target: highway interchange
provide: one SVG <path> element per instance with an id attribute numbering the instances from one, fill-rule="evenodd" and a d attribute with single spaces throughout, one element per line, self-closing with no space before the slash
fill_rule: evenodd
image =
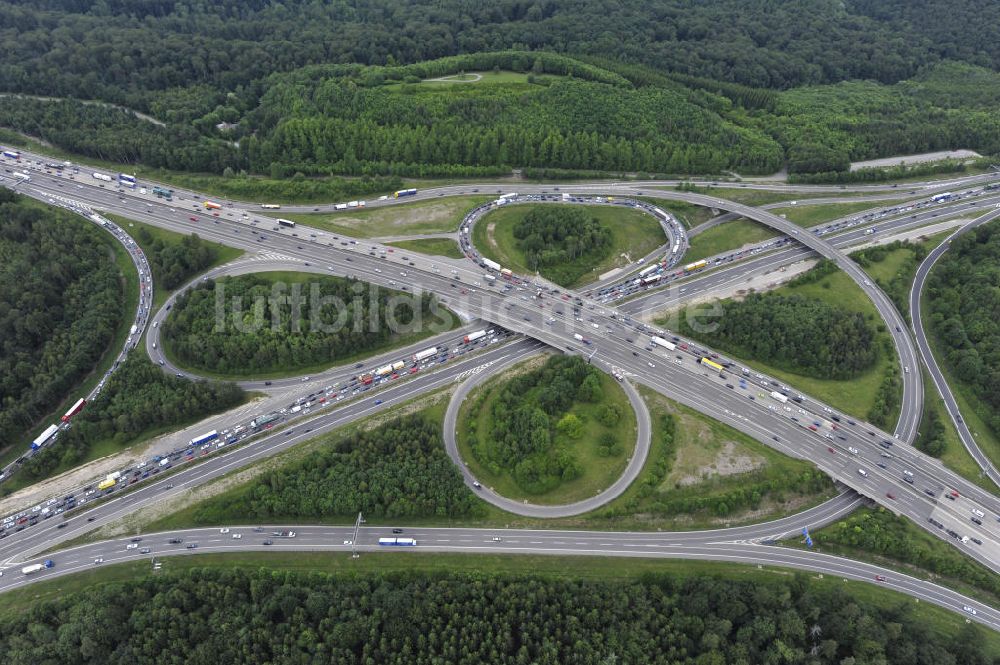
<path id="1" fill-rule="evenodd" d="M 1000 512 L 996 498 L 950 472 L 906 445 L 920 420 L 922 392 L 918 371 L 907 372 L 907 396 L 889 463 L 876 443 L 893 438 L 863 424 L 843 425 L 820 436 L 803 429 L 801 420 L 817 418 L 830 425 L 831 411 L 807 396 L 795 407 L 753 398 L 752 392 L 726 387 L 734 382 L 703 370 L 690 356 L 677 359 L 648 351 L 645 346 L 651 328 L 592 299 L 562 300 L 561 295 L 576 299 L 577 295 L 544 293 L 541 299 L 527 297 L 527 293 L 473 285 L 483 280 L 483 269 L 468 262 L 414 255 L 404 262 L 400 253 L 380 259 L 378 243 L 343 240 L 323 231 L 310 238 L 271 228 L 272 220 L 233 206 L 217 219 L 201 213 L 189 214 L 199 199 L 178 196 L 170 205 L 134 192 L 119 193 L 98 188 L 81 176 L 73 188 L 67 178 L 34 170 L 31 183 L 19 190 L 42 199 L 62 194 L 98 209 L 113 211 L 149 223 L 187 233 L 195 230 L 205 238 L 256 252 L 262 244 L 254 236 L 265 234 L 267 248 L 291 259 L 328 267 L 330 274 L 348 274 L 388 287 L 390 270 L 398 270 L 407 282 L 438 294 L 452 308 L 523 334 L 561 350 L 590 355 L 598 366 L 617 372 L 731 425 L 788 454 L 809 459 L 834 478 L 936 534 L 943 531 L 933 523 L 977 537 L 983 545 L 957 544 L 967 553 L 997 571 L 1000 554 L 996 517 Z M 774 227 L 840 264 L 870 296 L 891 325 L 899 325 L 894 335 L 904 366 L 918 368 L 914 346 L 898 313 L 864 273 L 831 244 L 770 213 L 697 194 L 671 191 L 647 191 L 651 185 L 643 184 L 562 186 L 562 190 L 587 195 L 597 190 L 691 201 L 737 212 Z M 58 533 L 54 524 L 24 531 L 0 542 L 0 556 L 9 560 L 35 554 L 90 528 L 128 513 L 146 501 L 158 500 L 166 481 L 158 481 L 96 506 L 96 521 L 84 524 L 78 517 Z M 279 434 L 213 457 L 175 477 L 173 489 L 204 482 L 209 466 L 230 455 L 245 460 L 271 446 L 286 445 L 342 423 L 349 410 L 356 418 L 376 409 L 369 400 L 361 400 L 330 413 L 311 433 Z M 438 374 L 455 371 L 496 354 L 538 352 L 537 342 L 518 341 L 448 365 L 448 369 L 423 375 L 384 390 L 383 407 L 408 398 L 427 383 L 454 381 Z M 578 321 L 567 313 L 572 302 L 579 302 L 598 322 Z M 990 514 L 982 526 L 970 524 L 968 516 L 977 505 Z M 420 192 L 423 197 L 469 191 L 466 186 Z M 775 549 L 746 544 L 759 558 Z M 575 333 L 593 338 L 593 345 L 584 346 L 571 337 Z M 776 261 L 788 249 L 754 259 Z M 518 192 L 548 189 L 541 186 L 518 186 Z M 960 495 L 953 501 L 938 500 L 956 489 Z M 903 470 L 914 473 L 915 483 L 906 482 Z M 751 385 L 768 379 L 750 376 Z M 614 534 L 599 534 L 605 539 L 619 537 Z"/>

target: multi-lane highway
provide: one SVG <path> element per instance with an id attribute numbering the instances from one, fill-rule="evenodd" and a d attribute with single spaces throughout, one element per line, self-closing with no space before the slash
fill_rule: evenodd
<path id="1" fill-rule="evenodd" d="M 464 288 L 471 282 L 481 279 L 481 270 L 471 270 L 468 262 L 458 262 L 450 277 L 439 268 L 430 273 L 425 259 L 414 257 L 423 263 L 418 266 L 413 259 L 406 262 L 419 278 L 420 286 L 445 296 L 456 293 L 460 283 L 466 297 L 459 302 L 461 308 L 542 340 L 553 346 L 589 353 L 598 347 L 600 364 L 618 368 L 641 381 L 668 391 L 674 397 L 689 389 L 691 374 L 700 374 L 700 368 L 687 364 L 664 363 L 659 371 L 650 372 L 652 361 L 639 358 L 640 343 L 627 343 L 620 335 L 629 324 L 610 312 L 602 316 L 601 324 L 572 321 L 568 315 L 544 317 L 535 307 L 545 308 L 547 304 L 530 299 L 525 293 L 517 298 L 498 288 Z M 78 184 L 81 193 L 96 199 L 95 203 L 121 208 L 145 221 L 189 231 L 195 224 L 202 235 L 238 246 L 254 246 L 253 236 L 240 233 L 261 220 L 245 213 L 232 221 L 200 215 L 197 222 L 190 222 L 180 210 L 166 211 L 167 206 L 155 201 L 128 201 L 137 198 L 134 192 L 118 194 Z M 403 263 L 398 254 L 383 260 L 369 244 L 318 236 L 307 241 L 290 237 L 289 231 L 271 231 L 267 238 L 270 247 L 308 261 L 342 261 L 343 271 L 376 283 L 387 282 L 380 267 Z M 946 471 L 932 460 L 914 460 L 916 466 L 940 486 L 956 487 L 966 495 L 975 496 L 977 489 Z M 709 393 L 691 401 L 700 410 L 719 418 L 718 402 L 727 399 L 725 385 L 710 382 L 699 387 Z M 844 481 L 894 509 L 899 505 L 892 504 L 884 491 L 874 492 L 868 476 L 857 475 Z M 774 414 L 763 410 L 764 404 L 743 404 L 758 412 L 744 417 L 759 429 L 762 422 L 775 421 Z M 573 334 L 597 336 L 593 348 L 574 343 Z M 774 432 L 753 431 L 753 435 L 771 445 L 776 445 Z M 900 476 L 886 480 L 906 494 L 908 486 Z M 59 186 L 62 176 L 45 176 L 38 179 Z M 812 437 L 796 430 L 792 435 L 797 441 L 808 440 Z M 922 514 L 911 515 L 916 519 L 925 520 L 926 505 Z M 236 217 L 236 211 L 225 211 L 226 216 Z M 803 457 L 814 457 L 815 451 L 808 451 Z M 664 381 L 670 384 L 669 389 L 656 383 Z M 182 201 L 174 201 L 175 206 L 189 205 Z M 216 230 L 204 224 L 215 221 Z M 992 497 L 980 497 L 988 504 Z M 742 419 L 732 418 L 738 426 Z M 558 330 L 554 324 L 558 321 L 562 323 Z"/>
<path id="2" fill-rule="evenodd" d="M 252 231 L 267 219 L 227 209 L 217 219 L 181 210 L 192 206 L 192 200 L 178 200 L 169 205 L 133 192 L 116 193 L 77 183 L 73 196 L 102 209 L 111 209 L 144 221 L 187 233 L 195 229 L 205 237 L 239 247 L 255 248 L 265 241 L 269 247 L 299 260 L 327 264 L 333 274 L 349 274 L 386 286 L 383 267 L 455 304 L 450 306 L 525 333 L 555 347 L 594 356 L 594 362 L 625 375 L 738 428 L 784 452 L 813 460 L 822 470 L 936 534 L 951 532 L 968 539 L 956 545 L 997 571 L 1000 556 L 995 520 L 1000 510 L 995 498 L 906 446 L 895 445 L 880 432 L 859 422 L 832 428 L 832 411 L 810 399 L 795 408 L 760 397 L 684 357 L 678 359 L 646 350 L 645 339 L 631 343 L 625 335 L 634 329 L 635 339 L 648 334 L 646 327 L 603 305 L 589 324 L 565 313 L 571 303 L 589 307 L 598 305 L 569 293 L 540 293 L 477 285 L 483 271 L 463 263 L 437 259 L 439 267 L 431 268 L 426 257 L 380 257 L 378 247 L 316 233 L 306 239 L 290 231 L 270 231 L 264 239 Z M 764 221 L 836 261 L 859 282 L 890 322 L 899 313 L 883 311 L 887 298 L 868 284 L 862 272 L 831 246 L 774 216 L 768 217 L 754 209 L 725 202 L 721 207 Z M 56 533 L 54 525 L 2 542 L 0 552 L 14 557 L 52 545 L 72 535 L 74 524 Z M 42 198 L 72 183 L 62 176 L 34 172 L 23 190 Z M 160 482 L 111 500 L 104 522 L 133 510 Z M 669 192 L 662 198 L 680 198 L 714 206 L 721 202 L 713 198 Z M 184 483 L 202 483 L 197 470 L 218 462 L 208 461 L 177 478 Z M 981 508 L 991 513 L 985 525 L 970 525 L 968 516 Z M 419 386 L 389 388 L 398 400 Z M 822 434 L 806 428 L 805 422 L 823 420 Z M 881 457 L 883 440 L 892 448 L 891 458 Z M 582 345 L 572 335 L 590 336 L 592 344 Z M 897 341 L 904 357 L 909 337 Z M 906 420 L 919 419 L 919 402 L 910 405 L 917 413 Z M 323 417 L 335 421 L 340 410 Z M 263 440 L 250 450 L 262 450 Z M 363 408 L 362 402 L 344 409 Z M 435 374 L 422 380 L 435 381 Z M 914 357 L 908 366 L 917 367 Z"/>
<path id="3" fill-rule="evenodd" d="M 953 611 L 994 630 L 1000 630 L 1000 612 L 990 606 L 931 582 L 872 564 L 821 554 L 748 542 L 736 533 L 712 532 L 706 536 L 696 532 L 681 534 L 501 529 L 424 528 L 406 529 L 402 536 L 416 540 L 416 548 L 391 548 L 397 556 L 419 552 L 450 552 L 482 554 L 627 557 L 703 560 L 800 569 L 839 579 L 874 584 Z M 378 538 L 394 536 L 389 528 L 361 527 L 355 540 L 354 527 L 274 525 L 270 526 L 197 529 L 149 534 L 82 545 L 60 552 L 57 565 L 31 575 L 8 575 L 0 578 L 0 591 L 16 590 L 36 580 L 43 580 L 123 562 L 149 560 L 192 554 L 261 551 L 301 552 L 312 551 L 348 554 L 354 550 L 368 556 L 380 549 Z M 295 537 L 283 537 L 276 534 L 293 532 Z"/>

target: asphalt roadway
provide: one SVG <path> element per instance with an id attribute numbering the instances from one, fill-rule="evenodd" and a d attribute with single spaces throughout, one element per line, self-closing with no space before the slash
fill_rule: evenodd
<path id="1" fill-rule="evenodd" d="M 791 422 L 787 414 L 774 411 L 765 401 L 745 401 L 750 396 L 727 391 L 725 383 L 703 379 L 700 367 L 689 362 L 675 364 L 669 361 L 657 365 L 639 354 L 643 344 L 625 343 L 622 338 L 630 324 L 611 318 L 613 311 L 600 316 L 605 328 L 596 323 L 579 325 L 560 312 L 560 331 L 546 325 L 535 306 L 548 307 L 549 303 L 532 301 L 526 294 L 513 298 L 498 288 L 469 289 L 459 308 L 569 351 L 588 354 L 599 348 L 598 362 L 609 369 L 615 369 L 711 416 L 726 420 L 771 446 L 810 459 L 848 485 L 886 506 L 923 524 L 938 501 L 924 494 L 912 498 L 911 487 L 898 469 L 890 474 L 857 466 L 850 472 L 833 468 L 814 446 L 824 440 Z M 312 240 L 297 239 L 286 232 L 271 232 L 268 238 L 269 249 L 308 261 L 338 263 L 332 267 L 375 283 L 386 283 L 380 267 L 391 270 L 408 265 L 421 285 L 439 294 L 446 303 L 461 283 L 464 288 L 482 276 L 480 270 L 470 270 L 469 261 L 456 261 L 450 280 L 443 270 L 429 271 L 424 256 L 403 263 L 398 253 L 387 260 L 375 257 L 376 245 L 368 252 L 368 241 L 349 241 L 325 237 Z M 219 218 L 195 214 L 196 223 L 185 219 L 186 213 L 173 209 L 193 206 L 182 200 L 167 206 L 154 200 L 128 202 L 124 197 L 137 198 L 133 192 L 119 194 L 80 184 L 77 193 L 96 205 L 120 210 L 143 221 L 188 233 L 195 229 L 205 238 L 244 248 L 260 248 L 246 231 L 260 220 L 228 221 L 237 211 L 223 210 Z M 939 462 L 902 446 L 896 451 L 919 477 L 940 488 L 953 488 L 993 514 L 1000 514 L 997 499 L 942 467 Z M 983 548 L 969 552 L 995 569 L 1000 558 L 995 554 L 995 522 L 991 519 L 972 530 L 984 531 Z M 31 187 L 64 185 L 66 177 L 37 175 Z M 570 339 L 573 334 L 592 335 L 592 326 L 599 330 L 592 347 L 585 347 Z M 826 407 L 811 403 L 808 417 L 823 418 Z M 881 435 L 864 442 L 861 447 L 869 450 Z M 897 502 L 886 495 L 897 493 L 908 498 Z M 696 202 L 712 205 L 713 201 L 699 198 Z M 955 512 L 950 502 L 944 512 Z M 293 233 L 308 233 L 301 226 Z M 849 269 L 858 270 L 849 260 Z"/>
<path id="2" fill-rule="evenodd" d="M 826 457 L 817 454 L 812 435 L 804 434 L 798 426 L 789 424 L 790 420 L 782 414 L 773 413 L 777 407 L 772 404 L 767 404 L 767 411 L 763 410 L 764 404 L 752 401 L 726 399 L 725 395 L 746 397 L 736 392 L 726 393 L 726 388 L 712 382 L 712 378 L 705 373 L 702 378 L 698 376 L 698 369 L 685 371 L 682 377 L 673 376 L 674 372 L 663 372 L 664 376 L 658 376 L 658 372 L 649 372 L 642 366 L 640 361 L 634 361 L 620 351 L 629 349 L 613 336 L 602 335 L 599 339 L 602 346 L 607 346 L 607 350 L 602 349 L 602 357 L 599 362 L 636 377 L 643 382 L 651 384 L 656 388 L 675 398 L 680 393 L 681 401 L 689 400 L 698 404 L 696 408 L 717 417 L 721 420 L 741 425 L 745 429 L 753 431 L 755 437 L 766 441 L 768 432 L 791 432 L 791 436 L 797 440 L 790 446 L 785 443 L 783 439 L 773 438 L 781 444 L 774 446 L 780 449 L 801 447 L 806 449 L 811 458 L 818 458 L 817 464 L 822 468 L 832 466 L 829 461 L 845 458 L 851 461 L 845 465 L 849 467 L 856 465 L 853 459 L 844 454 L 839 443 L 829 446 L 835 452 Z M 889 474 L 873 471 L 861 476 L 852 474 L 848 473 L 844 480 L 891 508 L 899 505 L 899 511 L 919 521 L 922 510 L 925 514 L 929 507 L 932 514 L 950 520 L 954 518 L 967 525 L 963 515 L 968 515 L 969 508 L 965 502 L 970 501 L 975 505 L 982 505 L 995 513 L 995 499 L 963 481 L 951 482 L 951 486 L 960 487 L 964 490 L 960 499 L 953 502 L 928 501 L 919 495 L 915 497 L 906 494 L 906 499 L 900 499 L 898 504 L 891 503 L 897 499 L 883 500 L 878 490 L 887 487 L 892 490 L 908 492 L 908 485 L 901 483 L 899 477 L 890 478 Z M 896 450 L 898 457 L 904 457 L 901 464 L 909 464 L 920 472 L 921 482 L 926 482 L 922 475 L 926 472 L 928 477 L 936 481 L 953 481 L 949 473 L 932 467 L 931 463 L 921 459 L 918 455 L 914 459 L 917 463 L 913 464 L 911 459 L 905 459 L 906 447 Z M 970 553 L 977 558 L 984 559 L 996 569 L 995 547 L 996 543 L 990 530 L 984 527 L 982 531 L 990 533 L 988 543 L 984 545 L 982 550 L 971 549 Z M 550 343 L 557 345 L 567 338 L 563 335 L 551 334 L 543 329 L 536 329 L 532 326 L 517 326 L 528 329 L 528 333 L 541 338 Z M 422 270 L 419 275 L 431 288 L 439 293 L 450 294 L 439 282 L 446 279 L 442 276 L 439 280 Z M 352 259 L 343 257 L 345 253 L 350 253 L 350 248 L 345 252 L 328 243 L 328 249 L 321 256 L 326 260 L 343 259 L 348 262 Z M 870 443 L 857 434 L 856 438 L 867 443 L 864 454 L 858 453 L 857 459 L 870 463 Z M 108 505 L 112 505 L 119 500 L 133 502 L 136 495 L 146 491 L 146 488 L 141 488 L 132 493 L 111 501 Z M 483 305 L 481 294 L 478 298 L 469 298 L 468 303 L 472 310 L 478 303 L 480 310 Z M 513 299 L 507 299 L 512 300 L 518 314 L 533 310 L 518 303 Z M 102 205 L 106 206 L 109 202 L 112 209 L 120 209 L 116 202 L 105 200 Z M 739 409 L 741 406 L 744 411 L 751 411 L 750 415 L 746 415 L 738 410 L 733 410 L 730 405 Z M 679 378 L 684 379 L 684 386 L 679 386 L 673 380 Z M 312 252 L 300 250 L 300 256 L 312 256 Z M 570 330 L 579 329 L 574 324 L 567 325 Z M 4 544 L 5 548 L 18 543 L 15 539 L 10 545 Z M 106 199 L 116 196 L 106 191 L 111 197 L 97 197 Z M 819 250 L 826 251 L 826 247 L 819 245 Z M 647 365 L 653 368 L 652 361 L 647 361 Z M 173 226 L 184 228 L 184 223 Z M 35 533 L 42 536 L 44 529 Z M 846 432 L 853 435 L 853 430 L 847 429 Z M 182 482 L 190 482 L 186 476 Z M 674 370 L 668 360 L 667 366 Z M 190 227 L 183 230 L 190 233 Z M 465 271 L 461 275 L 465 276 L 469 273 Z M 130 507 L 123 512 L 131 512 Z M 70 531 L 68 526 L 63 532 Z M 64 540 L 64 536 L 55 540 Z M 832 475 L 837 476 L 835 469 Z M 529 316 L 527 322 L 532 323 Z M 505 325 L 502 320 L 497 322 Z M 632 352 L 636 357 L 638 352 Z M 191 477 L 190 481 L 197 480 Z M 498 307 L 496 311 L 502 312 Z M 775 433 L 772 437 L 779 436 Z M 133 214 L 130 210 L 127 214 Z M 690 392 L 684 394 L 685 390 Z"/>
<path id="3" fill-rule="evenodd" d="M 346 557 L 357 551 L 362 556 L 377 556 L 376 552 L 391 556 L 416 556 L 437 552 L 516 555 L 594 556 L 712 561 L 803 570 L 820 575 L 873 584 L 948 609 L 991 629 L 1000 631 L 1000 611 L 937 584 L 872 564 L 802 550 L 749 543 L 742 539 L 718 540 L 720 534 L 714 531 L 706 538 L 697 534 L 530 530 L 517 529 L 411 528 L 399 536 L 416 539 L 415 547 L 379 547 L 378 538 L 395 536 L 388 527 L 360 527 L 356 541 L 354 527 L 277 525 L 262 527 L 231 527 L 226 534 L 220 528 L 196 529 L 142 535 L 140 543 L 124 538 L 83 545 L 61 551 L 54 567 L 29 575 L 14 573 L 0 577 L 0 591 L 18 590 L 31 583 L 121 562 L 149 560 L 151 564 L 167 556 L 255 551 L 292 552 L 325 552 Z M 271 534 L 290 529 L 296 536 L 285 539 Z M 273 543 L 265 546 L 265 538 Z"/>

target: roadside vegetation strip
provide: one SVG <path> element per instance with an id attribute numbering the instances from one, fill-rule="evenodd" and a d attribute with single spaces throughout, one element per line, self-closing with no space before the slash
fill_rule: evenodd
<path id="1" fill-rule="evenodd" d="M 1000 222 L 988 214 L 980 217 L 980 224 L 968 232 L 955 234 L 948 248 L 938 259 L 927 276 L 923 293 L 919 294 L 921 315 L 930 352 L 964 419 L 964 424 L 972 434 L 983 455 L 995 466 L 1000 465 L 1000 402 L 993 381 L 1000 331 L 994 308 L 996 282 L 994 267 L 1000 258 Z"/>
<path id="2" fill-rule="evenodd" d="M 939 459 L 945 466 L 988 492 L 996 492 L 996 485 L 983 472 L 966 448 L 958 433 L 943 401 L 936 389 L 927 370 L 921 367 L 924 372 L 925 398 L 925 405 L 918 435 L 913 444 L 919 450 Z M 964 408 L 962 413 L 970 413 L 970 418 L 975 416 Z"/>
<path id="3" fill-rule="evenodd" d="M 308 213 L 274 212 L 271 216 L 284 218 L 336 234 L 359 238 L 373 238 L 411 234 L 456 232 L 465 215 L 477 206 L 495 198 L 483 195 L 451 196 L 370 208 L 351 208 L 346 210 L 326 213 Z"/>
<path id="4" fill-rule="evenodd" d="M 165 355 L 174 363 L 197 375 L 228 379 L 286 377 L 314 373 L 359 358 L 409 344 L 456 327 L 459 319 L 428 294 L 415 294 L 378 287 L 365 282 L 332 276 L 279 271 L 228 277 L 202 283 L 181 294 L 160 330 Z M 221 289 L 227 304 L 223 321 L 218 321 L 217 300 Z M 373 321 L 379 326 L 375 331 L 369 327 Z M 248 312 L 254 315 L 248 322 Z"/>
<path id="5" fill-rule="evenodd" d="M 207 416 L 222 412 L 247 402 L 252 397 L 233 383 L 194 382 L 164 373 L 142 354 L 133 353 L 110 375 L 102 393 L 74 418 L 74 426 L 61 435 L 57 446 L 45 448 L 23 464 L 20 473 L 3 486 L 6 491 L 15 491 L 32 483 L 70 470 L 77 466 L 120 451 L 164 433 L 181 429 Z"/>
<path id="6" fill-rule="evenodd" d="M 481 217 L 476 223 L 472 232 L 473 244 L 482 255 L 521 275 L 539 274 L 557 283 L 570 288 L 589 284 L 611 269 L 626 267 L 665 243 L 666 239 L 659 221 L 650 214 L 637 209 L 603 205 L 562 207 L 551 203 L 519 203 L 502 206 Z M 551 225 L 558 241 L 537 243 L 527 235 L 518 239 L 516 229 L 534 214 L 562 216 L 565 212 L 575 216 L 585 214 L 586 220 L 596 220 L 596 234 L 610 233 L 609 241 L 591 245 L 579 244 L 562 233 L 563 221 L 553 221 Z"/>
<path id="7" fill-rule="evenodd" d="M 624 471 L 636 445 L 637 425 L 631 405 L 622 390 L 610 376 L 585 363 L 579 356 L 550 356 L 539 368 L 537 361 L 528 366 L 492 378 L 486 386 L 476 391 L 461 408 L 455 434 L 461 442 L 459 450 L 466 465 L 481 482 L 506 499 L 523 500 L 539 506 L 569 504 L 593 497 L 612 485 Z"/>
<path id="8" fill-rule="evenodd" d="M 116 214 L 107 213 L 103 215 L 113 221 L 130 234 L 143 251 L 152 270 L 154 286 L 152 312 L 158 310 L 170 293 L 197 275 L 241 257 L 245 251 L 201 239 L 196 232 L 190 235 L 182 234 L 139 222 Z"/>
<path id="9" fill-rule="evenodd" d="M 455 240 L 443 238 L 427 238 L 425 239 L 403 240 L 387 242 L 386 244 L 393 247 L 429 255 L 443 256 L 449 258 L 462 259 L 464 256 Z"/>
<path id="10" fill-rule="evenodd" d="M 846 518 L 822 528 L 809 531 L 816 551 L 846 557 L 896 569 L 908 575 L 932 580 L 955 591 L 975 598 L 991 606 L 1000 605 L 1000 578 L 992 571 L 906 519 L 894 515 L 883 507 L 859 509 Z M 793 546 L 804 547 L 801 542 Z"/>
<path id="11" fill-rule="evenodd" d="M 708 229 L 690 238 L 688 250 L 684 254 L 683 262 L 687 263 L 705 259 L 730 250 L 735 250 L 745 245 L 766 241 L 779 235 L 770 228 L 753 221 L 741 218 L 723 223 Z"/>

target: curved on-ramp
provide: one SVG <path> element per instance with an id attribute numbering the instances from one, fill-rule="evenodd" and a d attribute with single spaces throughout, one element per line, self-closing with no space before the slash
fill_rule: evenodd
<path id="1" fill-rule="evenodd" d="M 953 233 L 929 253 L 917 270 L 909 299 L 913 330 L 922 359 L 938 392 L 945 404 L 950 418 L 966 449 L 985 475 L 995 484 L 1000 486 L 1000 472 L 978 445 L 975 439 L 961 415 L 957 402 L 947 383 L 930 347 L 922 319 L 921 298 L 923 290 L 930 272 L 936 263 L 951 245 L 952 240 L 976 228 L 1000 217 L 1000 210 L 994 210 L 976 218 Z"/>
<path id="2" fill-rule="evenodd" d="M 471 391 L 489 378 L 523 360 L 523 357 L 513 357 L 489 368 L 490 372 L 483 371 L 473 374 L 456 390 L 449 403 L 444 420 L 444 435 L 446 451 L 461 472 L 465 481 L 483 500 L 511 513 L 527 517 L 546 518 L 568 517 L 591 511 L 609 502 L 622 494 L 641 472 L 649 452 L 651 437 L 651 424 L 648 410 L 637 390 L 628 381 L 623 381 L 623 387 L 637 418 L 637 439 L 635 449 L 622 475 L 609 487 L 593 497 L 569 504 L 555 505 L 541 505 L 518 501 L 502 496 L 485 486 L 475 488 L 475 478 L 462 459 L 458 449 L 456 438 L 458 412 L 462 404 Z"/>

